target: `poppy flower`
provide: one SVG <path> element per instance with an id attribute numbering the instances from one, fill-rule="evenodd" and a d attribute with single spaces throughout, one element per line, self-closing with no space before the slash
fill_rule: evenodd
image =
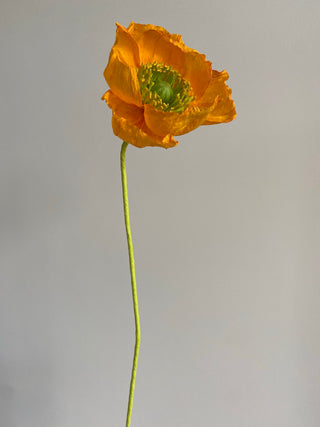
<path id="1" fill-rule="evenodd" d="M 231 90 L 225 83 L 229 76 L 225 70 L 220 72 L 212 69 L 212 63 L 202 54 L 186 46 L 179 34 L 171 34 L 162 27 L 131 22 L 127 29 L 117 23 L 116 39 L 109 56 L 109 62 L 104 72 L 104 76 L 110 88 L 102 97 L 113 111 L 112 120 L 113 132 L 121 139 L 137 147 L 156 146 L 167 148 L 173 147 L 179 143 L 173 137 L 187 133 L 202 125 L 206 125 L 230 122 L 236 115 L 234 102 L 231 98 Z"/>

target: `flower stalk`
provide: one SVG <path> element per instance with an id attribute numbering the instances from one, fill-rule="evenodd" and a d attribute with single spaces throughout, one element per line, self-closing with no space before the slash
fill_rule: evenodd
<path id="1" fill-rule="evenodd" d="M 122 186 L 123 200 L 124 214 L 127 238 L 129 258 L 131 278 L 131 282 L 133 302 L 135 321 L 135 343 L 133 363 L 132 367 L 130 387 L 128 403 L 126 423 L 126 427 L 130 427 L 134 393 L 137 368 L 140 344 L 140 338 L 141 334 L 140 329 L 140 325 L 138 301 L 135 272 L 135 266 L 132 240 L 130 224 L 129 208 L 127 184 L 126 163 L 126 151 L 128 143 L 124 141 L 121 148 L 120 161 L 121 159 L 121 170 Z"/>

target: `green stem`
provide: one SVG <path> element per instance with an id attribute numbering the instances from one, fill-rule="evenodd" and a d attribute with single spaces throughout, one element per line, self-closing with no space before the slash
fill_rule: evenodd
<path id="1" fill-rule="evenodd" d="M 130 225 L 129 209 L 127 185 L 127 181 L 125 156 L 128 143 L 124 141 L 121 148 L 121 174 L 122 180 L 123 202 L 128 248 L 130 265 L 131 279 L 132 293 L 134 310 L 135 320 L 135 337 L 136 335 L 134 354 L 131 376 L 130 388 L 127 412 L 126 427 L 130 427 L 131 417 L 133 402 L 136 375 L 139 351 L 140 343 L 140 326 L 138 302 L 137 293 L 135 273 L 135 265 L 134 260 L 132 239 Z"/>

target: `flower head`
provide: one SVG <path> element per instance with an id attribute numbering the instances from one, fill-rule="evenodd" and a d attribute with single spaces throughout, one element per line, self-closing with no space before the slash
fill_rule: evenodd
<path id="1" fill-rule="evenodd" d="M 168 33 L 164 28 L 152 25 L 137 24 L 132 22 L 127 29 L 117 23 L 116 39 L 109 56 L 109 61 L 104 73 L 105 78 L 110 88 L 102 97 L 113 111 L 112 123 L 114 134 L 131 144 L 141 148 L 148 146 L 157 146 L 169 148 L 178 144 L 174 136 L 185 134 L 195 129 L 201 125 L 224 123 L 233 120 L 236 116 L 235 106 L 231 96 L 231 90 L 225 83 L 229 76 L 226 71 L 219 72 L 212 69 L 212 65 L 205 56 L 190 48 L 184 44 L 180 35 Z"/>

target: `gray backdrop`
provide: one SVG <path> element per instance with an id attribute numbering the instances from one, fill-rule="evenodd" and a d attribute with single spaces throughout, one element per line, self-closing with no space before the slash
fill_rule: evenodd
<path id="1" fill-rule="evenodd" d="M 121 141 L 112 134 L 110 109 L 99 98 L 108 89 L 102 75 L 115 37 L 115 21 L 127 26 L 132 21 L 160 25 L 183 36 L 186 44 L 206 54 L 217 70 L 227 69 L 238 114 L 237 120 L 228 124 L 202 127 L 180 138 L 180 145 L 167 151 L 151 147 L 141 150 L 130 146 L 127 154 L 130 203 L 142 328 L 142 341 L 131 427 L 217 426 L 222 427 L 318 427 L 320 422 L 319 204 L 319 121 L 320 100 L 319 66 L 320 6 L 317 0 L 176 0 L 116 0 L 2 0 L 0 8 L 1 34 L 1 188 L 0 427 L 124 427 L 134 339 L 134 327 L 127 253 L 121 198 L 119 156 Z"/>

